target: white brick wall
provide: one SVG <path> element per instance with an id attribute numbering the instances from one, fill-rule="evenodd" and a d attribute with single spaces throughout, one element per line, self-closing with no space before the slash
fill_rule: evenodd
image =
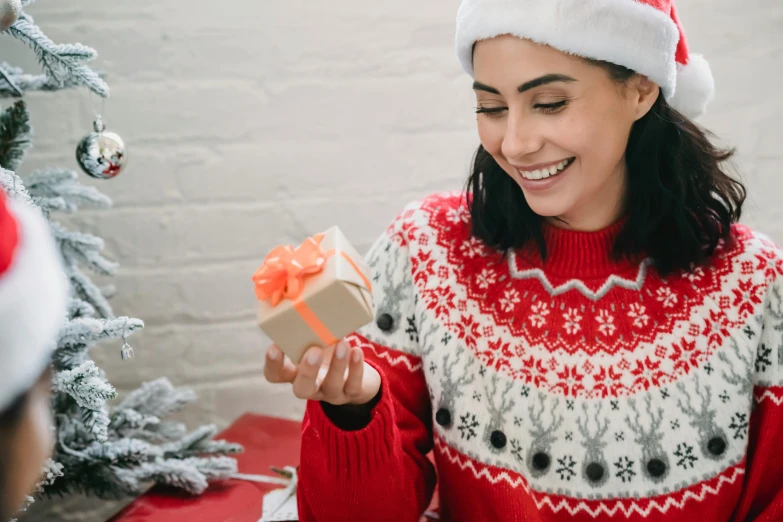
<path id="1" fill-rule="evenodd" d="M 254 323 L 255 301 L 249 277 L 270 247 L 282 242 L 295 242 L 329 224 L 339 224 L 363 252 L 403 204 L 428 193 L 462 186 L 476 141 L 469 79 L 460 71 L 451 47 L 457 0 L 383 2 L 303 0 L 236 0 L 224 3 L 201 0 L 112 2 L 39 0 L 29 10 L 55 41 L 81 41 L 99 50 L 98 66 L 108 72 L 113 92 L 104 112 L 109 127 L 124 136 L 130 147 L 130 166 L 116 181 L 93 182 L 115 199 L 115 210 L 82 213 L 71 222 L 106 238 L 107 252 L 121 263 L 115 310 L 145 319 L 148 328 L 131 339 L 138 358 L 120 362 L 118 342 L 96 348 L 94 356 L 122 392 L 163 374 L 198 391 L 201 401 L 183 414 L 190 422 L 215 422 L 224 427 L 245 410 L 300 418 L 304 407 L 283 388 L 266 385 L 261 375 L 265 341 Z M 712 64 L 719 94 L 702 123 L 739 151 L 737 164 L 751 192 L 745 220 L 783 242 L 783 211 L 779 202 L 783 184 L 783 103 L 779 94 L 783 79 L 783 5 L 775 0 L 678 0 L 692 51 L 704 53 Z M 75 142 L 91 128 L 90 99 L 81 92 L 29 95 L 36 133 L 35 147 L 26 169 L 50 164 L 72 166 Z M 1 43 L 17 64 L 35 66 L 34 58 L 5 36 Z M 58 510 L 57 520 L 99 520 L 103 511 Z M 40 508 L 35 520 L 47 517 Z"/>

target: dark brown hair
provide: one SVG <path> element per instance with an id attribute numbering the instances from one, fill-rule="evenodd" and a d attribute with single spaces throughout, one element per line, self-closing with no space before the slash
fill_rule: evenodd
<path id="1" fill-rule="evenodd" d="M 646 255 L 652 259 L 658 272 L 663 276 L 677 270 L 688 270 L 708 260 L 721 239 L 730 240 L 731 225 L 739 220 L 746 195 L 745 186 L 725 172 L 722 164 L 734 155 L 734 150 L 721 150 L 711 143 L 709 133 L 672 108 L 660 94 L 649 112 L 632 126 L 625 154 L 628 176 L 627 219 L 616 240 L 613 253 L 616 258 Z M 521 189 L 481 145 L 475 155 L 472 171 L 467 183 L 467 198 L 472 220 L 472 234 L 489 245 L 503 251 L 519 248 L 531 242 L 536 244 L 542 256 L 546 258 L 546 249 L 541 228 L 542 219 L 529 206 Z M 621 86 L 636 74 L 630 69 L 605 62 L 587 60 L 595 65 L 604 68 L 612 79 Z"/>

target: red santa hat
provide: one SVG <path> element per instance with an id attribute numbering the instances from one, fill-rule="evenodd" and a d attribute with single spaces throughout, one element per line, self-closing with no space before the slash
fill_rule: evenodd
<path id="1" fill-rule="evenodd" d="M 693 119 L 704 113 L 716 89 L 709 65 L 702 56 L 689 53 L 687 43 L 672 0 L 463 0 L 458 12 L 455 44 L 458 57 L 463 68 L 469 75 L 473 76 L 473 45 L 477 41 L 507 34 L 541 43 L 571 54 L 609 62 L 624 66 L 648 77 L 660 87 L 664 96 L 673 107 Z"/>
<path id="2" fill-rule="evenodd" d="M 68 283 L 60 257 L 47 222 L 38 209 L 8 199 L 0 187 L 0 411 L 4 410 L 21 394 L 31 388 L 49 363 L 51 355 L 56 345 L 57 332 L 66 320 L 68 290 Z"/>

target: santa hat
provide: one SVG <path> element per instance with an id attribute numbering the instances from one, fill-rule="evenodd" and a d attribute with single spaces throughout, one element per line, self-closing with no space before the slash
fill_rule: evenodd
<path id="1" fill-rule="evenodd" d="M 32 387 L 50 362 L 51 355 L 56 345 L 57 332 L 66 319 L 68 291 L 68 283 L 60 257 L 47 222 L 38 210 L 28 205 L 6 199 L 5 193 L 0 187 L 0 413 L 4 410 L 20 395 Z"/>
<path id="2" fill-rule="evenodd" d="M 713 76 L 706 60 L 701 55 L 691 55 L 672 0 L 463 0 L 458 12 L 455 45 L 462 68 L 473 77 L 473 45 L 477 41 L 507 34 L 541 43 L 571 54 L 609 62 L 626 67 L 651 79 L 660 87 L 664 96 L 673 107 L 693 119 L 704 113 L 715 89 Z"/>

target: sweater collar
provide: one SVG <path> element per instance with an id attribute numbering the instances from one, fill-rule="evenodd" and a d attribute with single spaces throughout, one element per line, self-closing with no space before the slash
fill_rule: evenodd
<path id="1" fill-rule="evenodd" d="M 546 222 L 541 225 L 547 251 L 546 261 L 541 259 L 537 246 L 532 244 L 523 249 L 523 256 L 528 263 L 558 277 L 583 279 L 600 278 L 637 270 L 644 256 L 638 256 L 633 259 L 625 259 L 615 260 L 612 255 L 614 244 L 627 219 L 623 219 L 601 230 L 590 232 L 576 231 L 557 227 Z"/>

